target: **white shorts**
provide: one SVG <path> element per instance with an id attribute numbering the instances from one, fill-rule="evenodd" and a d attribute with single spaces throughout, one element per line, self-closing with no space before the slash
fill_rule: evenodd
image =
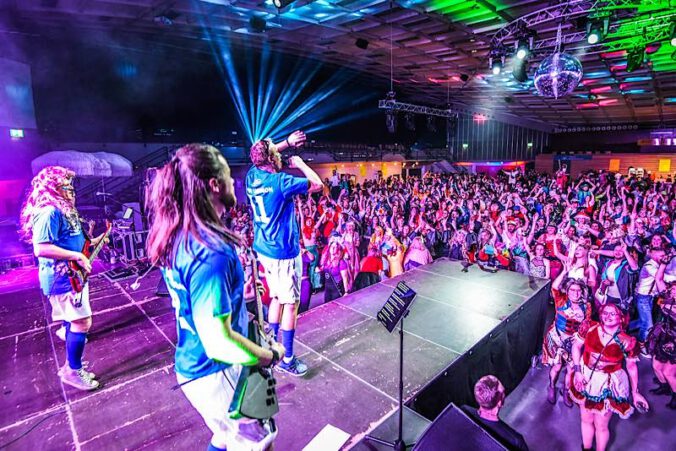
<path id="1" fill-rule="evenodd" d="M 77 293 L 73 291 L 64 294 L 52 295 L 48 297 L 52 308 L 52 321 L 66 321 L 70 322 L 81 319 L 87 318 L 92 316 L 89 295 L 89 286 L 87 283 L 81 292 Z"/>
<path id="2" fill-rule="evenodd" d="M 274 259 L 259 254 L 258 258 L 264 269 L 266 281 L 269 288 L 271 298 L 277 298 L 280 304 L 293 304 L 299 302 L 300 298 L 300 285 L 302 274 L 302 258 L 300 253 L 296 258 L 286 259 Z"/>
<path id="3" fill-rule="evenodd" d="M 264 425 L 256 420 L 243 419 L 235 420 L 229 418 L 228 410 L 232 400 L 237 380 L 241 369 L 240 365 L 234 365 L 226 369 L 195 380 L 189 380 L 177 373 L 177 379 L 185 396 L 202 417 L 208 427 L 214 435 L 214 442 L 221 445 L 226 444 L 228 451 L 262 451 L 269 447 L 277 436 L 277 431 L 272 432 L 268 424 Z"/>

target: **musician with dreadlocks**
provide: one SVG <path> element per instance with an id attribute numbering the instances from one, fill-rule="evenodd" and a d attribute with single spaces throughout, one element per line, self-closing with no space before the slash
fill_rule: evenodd
<path id="1" fill-rule="evenodd" d="M 243 239 L 222 225 L 221 218 L 226 209 L 236 204 L 234 185 L 227 162 L 215 147 L 201 144 L 190 144 L 179 149 L 169 163 L 159 169 L 145 197 L 151 224 L 147 244 L 150 261 L 161 268 L 176 311 L 177 327 L 177 345 L 175 355 L 175 368 L 182 391 L 213 433 L 208 450 L 261 450 L 270 448 L 276 435 L 272 423 L 230 418 L 229 409 L 242 365 L 273 365 L 284 355 L 284 347 L 275 342 L 269 351 L 248 339 L 248 316 L 244 298 L 244 273 L 235 247 L 244 245 Z"/>
<path id="2" fill-rule="evenodd" d="M 75 207 L 75 194 L 73 184 L 75 173 L 63 167 L 51 166 L 43 169 L 33 178 L 29 194 L 22 208 L 20 221 L 22 238 L 33 243 L 34 253 L 39 261 L 39 277 L 41 289 L 51 303 L 53 321 L 64 321 L 67 360 L 59 371 L 59 376 L 64 383 L 82 390 L 92 390 L 98 388 L 99 384 L 94 374 L 83 369 L 82 359 L 88 332 L 92 323 L 88 284 L 85 284 L 81 292 L 77 292 L 72 288 L 68 274 L 68 261 L 76 261 L 88 274 L 91 270 L 89 259 L 82 253 L 85 242 L 85 235 L 82 229 L 81 219 Z M 96 247 L 104 235 L 91 240 L 92 245 Z"/>

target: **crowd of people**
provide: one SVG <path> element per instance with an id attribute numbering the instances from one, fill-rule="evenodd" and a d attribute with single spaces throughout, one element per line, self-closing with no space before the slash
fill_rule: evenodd
<path id="1" fill-rule="evenodd" d="M 676 408 L 676 379 L 673 323 L 676 313 L 673 307 L 676 291 L 676 228 L 676 185 L 669 179 L 662 181 L 601 171 L 584 173 L 572 180 L 564 165 L 553 175 L 515 170 L 501 172 L 496 178 L 483 174 L 426 174 L 422 177 L 388 177 L 354 183 L 354 177 L 336 173 L 325 181 L 324 192 L 296 198 L 296 209 L 300 223 L 303 270 L 300 310 L 308 309 L 312 294 L 324 289 L 324 303 L 444 256 L 552 280 L 552 299 L 555 306 L 555 318 L 544 338 L 541 362 L 551 369 L 546 398 L 556 404 L 559 393 L 566 406 L 581 405 L 584 447 L 604 449 L 608 440 L 608 423 L 613 411 L 626 419 L 635 409 L 649 409 L 648 403 L 638 390 L 637 358 L 651 358 L 657 385 L 653 392 L 672 397 L 665 402 L 672 409 Z M 232 228 L 252 240 L 251 212 L 245 205 L 232 210 L 229 217 Z M 556 387 L 562 369 L 565 374 L 561 390 Z"/>
<path id="2" fill-rule="evenodd" d="M 549 367 L 549 385 L 542 390 L 552 405 L 560 398 L 566 406 L 580 405 L 583 449 L 605 450 L 610 438 L 609 423 L 614 412 L 625 418 L 651 408 L 639 390 L 637 360 L 651 358 L 656 386 L 651 392 L 670 397 L 666 407 L 676 409 L 676 231 L 676 183 L 605 172 L 587 172 L 572 180 L 563 166 L 554 176 L 511 170 L 494 177 L 482 174 L 430 174 L 405 179 L 395 176 L 355 183 L 352 176 L 336 174 L 324 181 L 298 156 L 290 157 L 285 164 L 302 172 L 303 178 L 284 173 L 280 151 L 306 142 L 303 132 L 294 132 L 283 142 L 259 141 L 251 149 L 252 166 L 246 181 L 249 203 L 237 202 L 228 164 L 215 147 L 195 144 L 182 147 L 157 174 L 147 197 L 151 228 L 147 245 L 152 264 L 160 266 L 177 311 L 178 339 L 175 370 L 183 392 L 214 433 L 208 449 L 220 450 L 233 443 L 257 444 L 262 450 L 273 443 L 277 430 L 270 418 L 249 422 L 223 409 L 235 400 L 235 384 L 246 366 L 274 367 L 301 378 L 309 367 L 293 353 L 297 314 L 309 308 L 313 293 L 324 290 L 324 303 L 443 257 L 552 280 L 553 320 L 542 343 L 541 363 Z M 21 233 L 32 242 L 40 263 L 40 285 L 52 308 L 52 320 L 64 322 L 66 364 L 57 372 L 62 382 L 85 391 L 100 387 L 97 377 L 84 366 L 82 357 L 92 317 L 87 280 L 76 286 L 66 265 L 77 264 L 84 274 L 92 269 L 84 245 L 98 246 L 106 234 L 87 239 L 75 206 L 72 170 L 48 166 L 35 177 L 21 213 Z M 490 429 L 506 437 L 509 449 L 527 449 L 522 437 L 499 422 L 498 413 L 504 399 L 504 389 L 493 375 L 476 383 L 477 414 Z M 267 347 L 250 335 L 248 310 L 255 311 L 259 292 L 268 297 L 267 323 L 272 332 Z M 257 266 L 263 279 L 260 287 L 250 274 Z M 556 388 L 562 372 L 564 376 L 561 391 Z"/>

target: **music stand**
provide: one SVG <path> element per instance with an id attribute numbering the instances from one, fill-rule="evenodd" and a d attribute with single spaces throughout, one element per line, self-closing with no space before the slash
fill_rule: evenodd
<path id="1" fill-rule="evenodd" d="M 404 319 L 408 314 L 411 304 L 416 296 L 416 292 L 411 289 L 404 281 L 400 281 L 397 285 L 392 293 L 377 315 L 377 320 L 391 333 L 399 323 L 399 396 L 398 437 L 393 443 L 370 435 L 365 436 L 365 439 L 380 444 L 390 447 L 396 451 L 405 451 L 407 446 L 403 440 L 403 365 L 404 343 Z"/>

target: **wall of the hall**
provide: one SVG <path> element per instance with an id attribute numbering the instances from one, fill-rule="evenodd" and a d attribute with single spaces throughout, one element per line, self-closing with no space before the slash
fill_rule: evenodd
<path id="1" fill-rule="evenodd" d="M 535 162 L 535 168 L 537 172 L 553 173 L 559 166 L 559 162 L 569 166 L 571 175 L 575 177 L 584 171 L 593 170 L 602 170 L 618 172 L 626 174 L 630 167 L 637 168 L 642 168 L 659 178 L 676 174 L 676 153 L 623 153 L 583 154 L 569 155 L 553 154 L 537 155 Z"/>
<path id="2" fill-rule="evenodd" d="M 545 151 L 550 144 L 550 134 L 545 132 L 505 123 L 493 119 L 479 120 L 471 115 L 459 114 L 455 131 L 451 133 L 451 143 L 455 161 L 490 161 L 513 160 L 517 161 L 532 160 L 539 154 Z M 529 143 L 533 144 L 530 148 Z"/>

